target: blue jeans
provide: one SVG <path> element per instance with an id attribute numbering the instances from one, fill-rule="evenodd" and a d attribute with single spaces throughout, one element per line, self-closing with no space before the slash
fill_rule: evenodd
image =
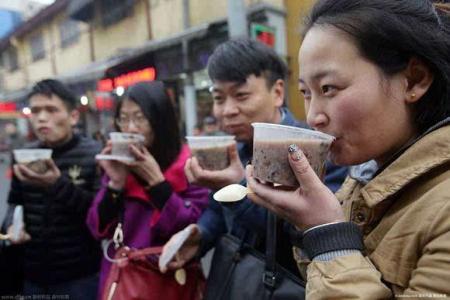
<path id="1" fill-rule="evenodd" d="M 98 274 L 97 274 L 75 280 L 63 283 L 43 286 L 29 281 L 25 279 L 24 286 L 24 296 L 40 296 L 39 299 L 44 299 L 78 300 L 95 300 L 97 296 L 98 283 L 99 279 Z"/>

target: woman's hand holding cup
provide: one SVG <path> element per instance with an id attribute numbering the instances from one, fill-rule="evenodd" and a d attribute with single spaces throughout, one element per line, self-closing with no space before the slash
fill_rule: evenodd
<path id="1" fill-rule="evenodd" d="M 340 203 L 334 195 L 322 182 L 311 167 L 306 157 L 297 145 L 293 144 L 289 148 L 288 161 L 301 187 L 291 191 L 281 187 L 275 187 L 260 183 L 253 175 L 253 168 L 250 164 L 246 169 L 246 174 L 247 184 L 254 193 L 248 196 L 252 201 L 272 211 L 294 225 L 301 230 L 305 230 L 314 226 L 328 223 L 345 221 L 343 212 Z"/>

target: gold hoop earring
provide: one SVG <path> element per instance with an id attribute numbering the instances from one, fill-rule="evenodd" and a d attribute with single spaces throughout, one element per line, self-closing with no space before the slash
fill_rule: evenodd
<path id="1" fill-rule="evenodd" d="M 414 93 L 411 94 L 411 99 L 414 99 L 416 96 L 416 94 Z"/>

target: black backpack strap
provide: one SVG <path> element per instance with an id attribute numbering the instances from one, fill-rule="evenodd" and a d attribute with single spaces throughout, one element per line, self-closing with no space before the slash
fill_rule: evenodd
<path id="1" fill-rule="evenodd" d="M 275 288 L 277 282 L 276 277 L 277 273 L 276 266 L 276 259 L 277 237 L 277 216 L 274 214 L 268 211 L 267 217 L 266 240 L 266 247 L 265 258 L 266 262 L 265 271 L 263 275 L 263 281 L 265 285 L 271 288 Z"/>

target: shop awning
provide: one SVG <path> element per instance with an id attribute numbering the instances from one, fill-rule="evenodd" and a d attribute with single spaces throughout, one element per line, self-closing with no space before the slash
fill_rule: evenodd
<path id="1" fill-rule="evenodd" d="M 146 57 L 159 50 L 173 48 L 181 45 L 184 40 L 191 40 L 202 39 L 211 34 L 215 36 L 220 36 L 224 33 L 224 29 L 227 25 L 227 18 L 223 18 L 212 22 L 194 26 L 170 37 L 162 39 L 148 41 L 141 46 L 130 50 L 127 55 L 124 55 L 120 61 L 115 65 L 106 70 L 106 77 L 114 77 L 131 70 L 138 66 L 142 65 L 140 62 L 152 60 L 146 60 Z M 260 3 L 259 4 L 251 5 L 246 12 L 250 20 L 253 15 L 257 15 L 266 11 L 271 11 L 283 15 L 287 13 L 283 10 L 270 4 Z"/>
<path id="2" fill-rule="evenodd" d="M 118 62 L 118 63 L 110 67 L 106 72 L 106 77 L 113 77 L 118 75 L 116 74 L 121 74 L 123 70 L 129 69 L 129 66 L 140 60 L 151 52 L 179 45 L 185 40 L 189 40 L 202 38 L 207 35 L 211 26 L 217 23 L 223 23 L 222 19 L 221 21 L 216 22 L 212 23 L 206 23 L 198 26 L 192 27 L 184 31 L 167 38 L 155 40 L 151 40 L 145 43 L 141 46 L 133 49 L 130 49 L 127 54 L 122 57 Z"/>
<path id="3" fill-rule="evenodd" d="M 137 56 L 159 49 L 170 47 L 180 43 L 184 40 L 189 40 L 197 38 L 201 38 L 205 36 L 208 32 L 208 30 L 211 24 L 210 23 L 204 24 L 194 27 L 192 27 L 180 33 L 174 35 L 168 38 L 156 40 L 152 40 L 147 42 L 142 46 L 136 49 L 131 53 L 130 57 Z"/>
<path id="4" fill-rule="evenodd" d="M 95 81 L 99 80 L 105 76 L 105 71 L 112 66 L 116 65 L 117 63 L 121 61 L 123 55 L 122 55 L 100 61 L 92 63 L 74 71 L 62 74 L 56 78 L 67 84 L 72 84 L 84 82 Z"/>
<path id="5" fill-rule="evenodd" d="M 23 88 L 18 90 L 2 93 L 0 93 L 0 102 L 13 101 L 18 101 L 22 100 L 27 96 L 30 91 L 30 89 L 28 88 Z"/>
<path id="6" fill-rule="evenodd" d="M 104 77 L 105 77 L 105 71 L 110 67 L 116 64 L 121 60 L 122 56 L 123 55 L 116 57 L 92 63 L 81 68 L 71 72 L 65 73 L 54 78 L 61 81 L 66 84 L 71 85 L 83 83 L 94 82 Z M 0 102 L 9 101 L 19 101 L 24 99 L 30 91 L 31 86 L 22 89 L 4 93 L 0 93 Z"/>

